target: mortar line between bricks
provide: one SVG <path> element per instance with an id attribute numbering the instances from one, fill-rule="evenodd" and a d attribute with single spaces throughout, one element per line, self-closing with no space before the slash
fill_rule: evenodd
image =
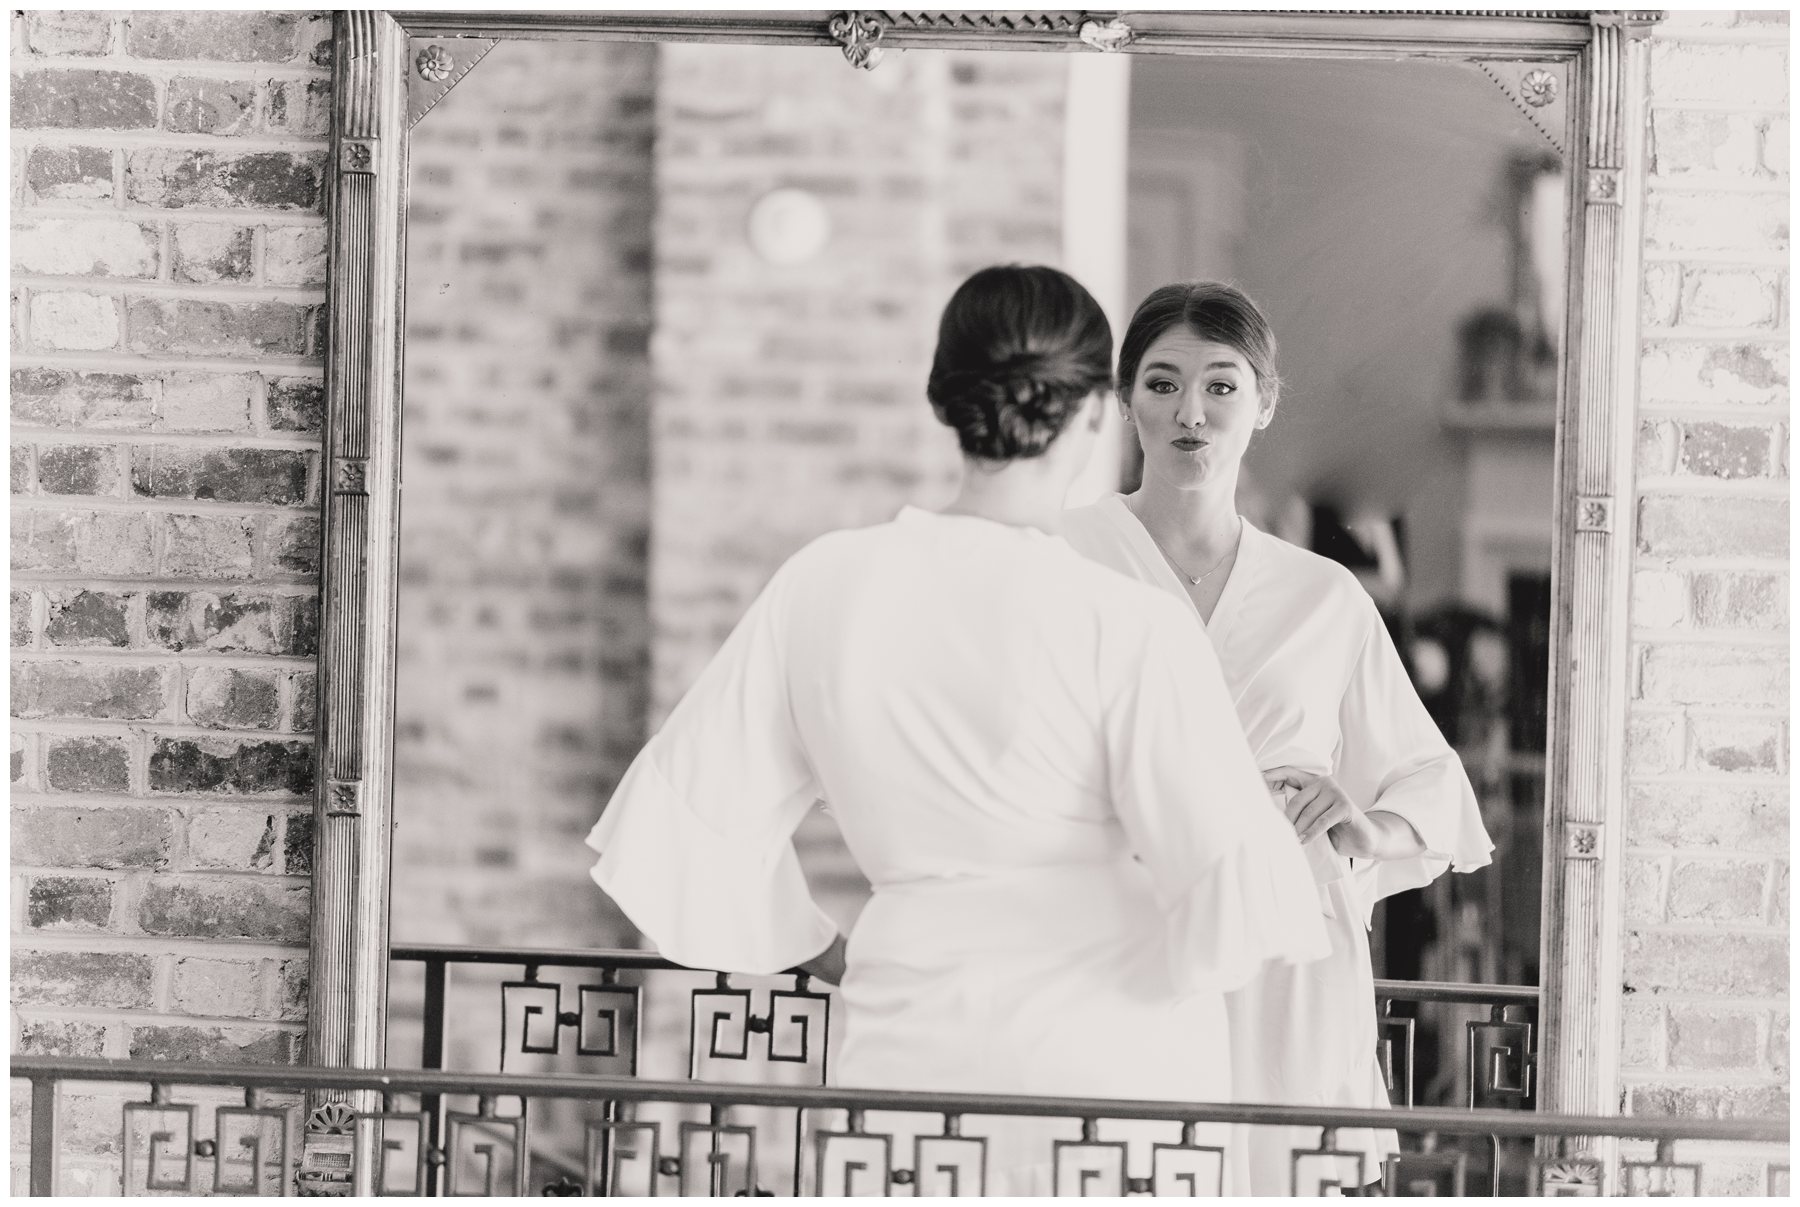
<path id="1" fill-rule="evenodd" d="M 291 959 L 298 953 L 307 953 L 308 945 L 304 938 L 289 944 L 253 939 L 142 935 L 125 936 L 106 932 L 66 934 L 27 932 L 19 937 L 24 941 L 14 949 L 69 954 L 124 954 L 153 956 L 172 955 Z"/>
<path id="2" fill-rule="evenodd" d="M 116 70 L 169 82 L 179 78 L 198 78 L 206 80 L 243 83 L 329 81 L 332 69 L 307 63 L 265 63 L 258 61 L 151 59 L 116 52 L 95 56 L 32 54 L 26 58 L 13 60 L 14 68 L 20 70 Z"/>
<path id="3" fill-rule="evenodd" d="M 270 731 L 220 730 L 156 720 L 121 720 L 106 718 L 77 719 L 14 717 L 12 719 L 16 728 L 28 724 L 31 732 L 56 735 L 99 736 L 126 736 L 142 733 L 155 737 L 194 739 L 279 738 L 284 741 L 312 744 L 315 734 L 278 735 Z M 186 796 L 216 796 L 229 799 L 258 800 L 284 800 L 307 799 L 311 794 L 242 794 L 202 793 L 162 793 L 137 799 L 163 799 L 178 800 Z"/>
<path id="4" fill-rule="evenodd" d="M 1786 631 L 1707 629 L 1654 629 L 1635 627 L 1631 631 L 1629 640 L 1638 644 L 1664 646 L 1672 645 L 1727 647 L 1740 647 L 1765 650 L 1770 649 L 1787 649 L 1789 641 Z"/>
<path id="5" fill-rule="evenodd" d="M 1790 262 L 1787 252 L 1749 252 L 1737 250 L 1717 250 L 1648 248 L 1643 251 L 1644 262 L 1664 262 L 1687 261 L 1714 266 L 1773 267 L 1786 269 Z"/>
<path id="6" fill-rule="evenodd" d="M 1770 177 L 1713 176 L 1695 177 L 1683 174 L 1678 176 L 1664 176 L 1650 175 L 1645 178 L 1646 191 L 1648 198 L 1687 194 L 1729 194 L 1737 196 L 1785 196 L 1790 190 L 1789 180 Z"/>
<path id="7" fill-rule="evenodd" d="M 170 1010 L 142 1010 L 61 1005 L 56 1006 L 39 1005 L 22 1007 L 22 1011 L 41 1016 L 52 1015 L 74 1019 L 102 1018 L 147 1025 L 197 1025 L 252 1026 L 280 1030 L 292 1034 L 303 1034 L 307 1024 L 303 1021 L 262 1017 L 183 1014 Z"/>
<path id="8" fill-rule="evenodd" d="M 1636 484 L 1638 497 L 1650 495 L 1698 495 L 1722 498 L 1752 498 L 1785 499 L 1789 496 L 1788 479 L 1746 479 L 1727 481 L 1713 478 L 1671 477 L 1640 478 Z"/>
<path id="9" fill-rule="evenodd" d="M 300 434 L 264 433 L 250 431 L 236 432 L 136 432 L 127 430 L 69 428 L 13 423 L 14 444 L 24 443 L 17 437 L 30 436 L 30 443 L 41 445 L 95 445 L 120 446 L 136 444 L 179 447 L 214 446 L 253 450 L 321 452 L 321 439 Z M 72 498 L 90 497 L 73 495 L 55 497 Z M 148 499 L 156 496 L 133 496 Z"/>
<path id="10" fill-rule="evenodd" d="M 13 649 L 12 662 L 15 666 L 40 663 L 86 662 L 93 665 L 126 666 L 132 665 L 155 666 L 183 665 L 183 660 L 193 657 L 195 669 L 228 665 L 235 668 L 255 668 L 293 671 L 310 668 L 316 661 L 316 655 L 278 655 L 247 653 L 227 653 L 213 654 L 208 651 L 170 650 L 161 648 L 69 647 L 52 647 L 40 650 Z"/>
<path id="11" fill-rule="evenodd" d="M 92 294 L 118 294 L 125 300 L 260 302 L 283 302 L 296 305 L 322 305 L 328 300 L 324 287 L 295 287 L 260 285 L 233 285 L 173 283 L 141 278 L 103 277 L 76 274 L 56 275 L 22 273 L 15 271 L 11 278 L 14 286 L 32 289 L 38 295 L 77 291 Z"/>
<path id="12" fill-rule="evenodd" d="M 275 375 L 323 379 L 323 365 L 319 358 L 272 355 L 240 358 L 198 355 L 188 356 L 153 356 L 106 350 L 87 352 L 44 349 L 15 351 L 11 360 L 11 368 L 58 368 L 94 374 L 116 370 L 143 374 L 203 370 L 219 370 L 230 373 L 262 372 L 268 368 L 299 370 L 295 372 L 280 372 Z"/>
<path id="13" fill-rule="evenodd" d="M 1773 326 L 1763 327 L 1742 327 L 1652 326 L 1646 325 L 1641 332 L 1643 340 L 1678 341 L 1752 342 L 1770 338 L 1785 344 L 1786 340 L 1783 328 Z"/>
<path id="14" fill-rule="evenodd" d="M 273 134 L 213 135 L 176 133 L 155 129 L 112 130 L 40 127 L 23 128 L 13 127 L 12 143 L 15 147 L 46 146 L 52 147 L 89 146 L 111 149 L 188 152 L 192 151 L 261 153 L 277 152 L 327 153 L 330 146 L 329 135 L 310 136 Z"/>
<path id="15" fill-rule="evenodd" d="M 291 504 L 238 503 L 201 499 L 140 496 L 125 498 L 91 495 L 30 496 L 14 495 L 11 500 L 15 515 L 25 512 L 65 513 L 73 511 L 122 511 L 134 514 L 219 515 L 268 515 L 317 516 L 320 511 L 318 502 L 302 502 Z M 316 445 L 307 451 L 318 451 Z"/>
<path id="16" fill-rule="evenodd" d="M 260 582 L 241 584 L 208 580 L 91 576 L 56 578 L 20 574 L 16 570 L 13 575 L 13 590 L 94 584 L 98 589 L 116 589 L 129 593 L 171 592 L 176 593 L 270 594 L 279 596 L 312 598 L 317 596 L 316 585 L 298 581 Z M 198 646 L 174 653 L 214 653 Z M 224 656 L 235 651 L 215 651 Z"/>
<path id="17" fill-rule="evenodd" d="M 327 230 L 325 215 L 316 212 L 192 206 L 170 208 L 131 202 L 116 206 L 106 202 L 83 203 L 51 199 L 40 200 L 32 199 L 22 203 L 15 212 L 15 218 L 100 219 L 121 219 L 176 222 L 190 217 L 206 223 L 230 221 L 234 225 L 262 225 Z"/>
<path id="18" fill-rule="evenodd" d="M 1788 341 L 1782 328 L 1773 326 L 1763 327 L 1715 327 L 1677 326 L 1646 326 L 1642 333 L 1644 340 L 1664 341 L 1755 342 L 1767 339 L 1784 344 Z"/>
<path id="19" fill-rule="evenodd" d="M 1790 405 L 1785 402 L 1732 404 L 1728 403 L 1686 403 L 1657 401 L 1640 403 L 1638 409 L 1640 415 L 1662 418 L 1700 420 L 1719 420 L 1752 423 L 1759 421 L 1784 422 L 1790 418 Z M 15 425 L 15 430 L 21 430 L 21 425 Z"/>

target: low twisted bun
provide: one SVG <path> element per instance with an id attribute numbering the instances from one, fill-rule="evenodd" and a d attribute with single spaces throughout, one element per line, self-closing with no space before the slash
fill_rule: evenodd
<path id="1" fill-rule="evenodd" d="M 1047 267 L 1004 266 L 974 273 L 955 293 L 944 311 L 927 393 L 940 419 L 955 431 L 964 454 L 990 462 L 1039 456 L 1054 442 L 1093 391 L 1112 386 L 1110 326 L 1099 306 L 1084 288 L 1065 273 Z"/>

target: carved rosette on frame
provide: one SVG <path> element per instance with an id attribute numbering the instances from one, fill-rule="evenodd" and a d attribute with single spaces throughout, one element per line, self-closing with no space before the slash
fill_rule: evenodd
<path id="1" fill-rule="evenodd" d="M 1570 440 L 1559 451 L 1560 574 L 1568 584 L 1569 624 L 1552 656 L 1551 791 L 1545 814 L 1546 851 L 1555 853 L 1545 866 L 1541 1110 L 1602 1113 L 1617 1109 L 1620 871 L 1604 835 L 1622 831 L 1624 707 L 1627 628 L 1624 604 L 1629 576 L 1630 535 L 1618 521 L 1618 499 L 1630 497 L 1630 430 L 1635 386 L 1637 258 L 1641 208 L 1625 180 L 1642 169 L 1642 131 L 1626 115 L 1641 112 L 1645 52 L 1642 39 L 1654 14 L 1596 13 L 1580 72 L 1579 180 L 1572 226 L 1572 318 L 1581 334 L 1569 372 L 1574 409 Z M 1589 1168 L 1583 1158 L 1609 1159 L 1608 1147 L 1540 1155 L 1568 1157 L 1561 1169 Z"/>
<path id="2" fill-rule="evenodd" d="M 384 1061 L 389 794 L 385 792 L 392 648 L 393 558 L 398 407 L 396 309 L 401 185 L 398 155 L 405 86 L 394 74 L 405 36 L 384 13 L 354 9 L 335 16 L 332 235 L 325 445 L 330 477 L 323 503 L 318 756 L 307 1060 L 322 1066 L 377 1067 Z M 326 1092 L 314 1096 L 300 1164 L 302 1184 L 313 1190 L 365 1193 L 372 1131 L 350 1136 L 327 1125 L 352 1111 L 372 1109 L 367 1095 Z"/>

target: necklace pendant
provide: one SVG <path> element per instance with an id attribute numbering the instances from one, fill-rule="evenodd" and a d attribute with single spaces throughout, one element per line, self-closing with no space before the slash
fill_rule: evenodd
<path id="1" fill-rule="evenodd" d="M 1198 577 L 1193 577 L 1189 579 L 1190 583 L 1195 586 L 1199 586 L 1208 575 L 1203 575 Z"/>

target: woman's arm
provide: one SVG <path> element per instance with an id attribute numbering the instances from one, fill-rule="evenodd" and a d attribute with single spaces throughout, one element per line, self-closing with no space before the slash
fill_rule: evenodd
<path id="1" fill-rule="evenodd" d="M 1284 807 L 1302 845 L 1326 833 L 1337 852 L 1353 858 L 1376 860 L 1395 860 L 1422 854 L 1428 849 L 1412 823 L 1399 814 L 1378 808 L 1365 810 L 1358 807 L 1332 775 L 1310 773 L 1290 765 L 1268 769 L 1263 773 L 1266 784 L 1294 789 Z"/>

